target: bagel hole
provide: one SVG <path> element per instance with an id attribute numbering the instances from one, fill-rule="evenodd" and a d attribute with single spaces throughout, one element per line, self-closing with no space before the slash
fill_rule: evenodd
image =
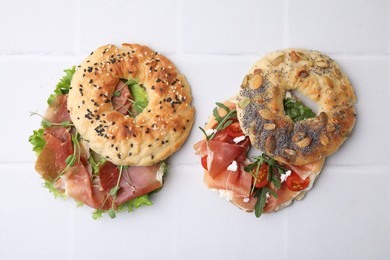
<path id="1" fill-rule="evenodd" d="M 286 92 L 284 99 L 284 105 L 285 115 L 286 115 L 290 116 L 294 121 L 304 120 L 303 119 L 315 117 L 319 112 L 319 108 L 317 104 L 312 100 L 296 90 L 291 90 Z M 310 109 L 312 111 L 307 111 L 303 112 L 300 108 L 299 111 L 291 111 L 297 108 L 293 108 L 287 104 L 286 100 L 294 100 L 298 102 L 300 102 L 306 107 Z M 296 115 L 297 113 L 301 115 L 297 116 Z M 298 108 L 299 106 L 296 107 Z M 304 113 L 302 114 L 299 113 Z"/>
<path id="2" fill-rule="evenodd" d="M 114 93 L 113 93 L 111 101 L 113 105 L 114 109 L 123 114 L 128 116 L 135 117 L 143 112 L 144 108 L 148 105 L 148 98 L 146 90 L 144 86 L 140 84 L 138 79 L 130 78 L 132 79 L 121 79 L 116 86 Z"/>

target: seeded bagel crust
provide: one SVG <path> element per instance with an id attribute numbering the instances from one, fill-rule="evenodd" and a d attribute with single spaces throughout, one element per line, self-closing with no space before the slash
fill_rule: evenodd
<path id="1" fill-rule="evenodd" d="M 113 163 L 119 165 L 128 165 L 147 166 L 155 164 L 165 159 L 181 147 L 188 136 L 194 121 L 195 110 L 191 105 L 192 98 L 190 88 L 185 78 L 167 58 L 145 46 L 134 44 L 123 44 L 121 48 L 111 45 L 102 46 L 90 54 L 78 67 L 72 79 L 68 99 L 68 107 L 71 119 L 83 139 L 89 142 L 90 148 Z M 132 79 L 138 79 L 139 84 L 145 87 L 148 97 L 148 105 L 142 112 L 134 118 L 120 113 L 114 109 L 111 100 L 116 86 L 121 79 Z"/>
<path id="2" fill-rule="evenodd" d="M 250 137 L 252 145 L 279 161 L 291 164 L 302 165 L 316 161 L 337 151 L 351 133 L 356 118 L 354 106 L 356 99 L 354 91 L 348 78 L 341 70 L 337 63 L 329 57 L 317 51 L 298 49 L 287 49 L 270 53 L 254 64 L 244 79 L 237 100 L 237 109 L 239 122 L 244 133 Z M 318 104 L 319 112 L 316 118 L 303 120 L 295 123 L 284 113 L 283 100 L 288 90 L 296 90 Z"/>

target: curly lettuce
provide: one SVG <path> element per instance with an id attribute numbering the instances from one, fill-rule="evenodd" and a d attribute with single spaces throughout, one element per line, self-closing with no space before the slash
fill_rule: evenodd
<path id="1" fill-rule="evenodd" d="M 42 150 L 46 143 L 46 142 L 43 137 L 44 133 L 44 129 L 42 128 L 41 128 L 37 130 L 33 130 L 33 134 L 30 136 L 29 137 L 29 141 L 32 145 L 33 146 L 33 150 L 36 154 L 38 156 Z"/>
<path id="2" fill-rule="evenodd" d="M 76 66 L 71 67 L 73 68 L 63 70 L 65 71 L 65 75 L 57 84 L 53 94 L 50 95 L 47 101 L 48 104 L 50 105 L 56 97 L 58 95 L 64 94 L 68 94 L 69 93 L 70 85 L 71 81 L 76 69 Z"/>

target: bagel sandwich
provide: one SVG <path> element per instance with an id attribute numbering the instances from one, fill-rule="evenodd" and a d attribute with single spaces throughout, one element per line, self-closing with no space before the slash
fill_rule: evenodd
<path id="1" fill-rule="evenodd" d="M 244 78 L 238 94 L 227 101 L 217 104 L 204 128 L 200 128 L 205 138 L 194 145 L 195 153 L 201 157 L 201 163 L 204 169 L 204 183 L 208 188 L 216 191 L 223 197 L 238 207 L 248 212 L 255 212 L 256 218 L 265 213 L 274 212 L 291 205 L 294 200 L 301 200 L 312 187 L 322 170 L 326 157 L 335 152 L 351 133 L 355 121 L 354 104 L 356 100 L 349 80 L 336 63 L 324 54 L 300 49 L 289 49 L 268 54 L 255 64 Z M 315 113 L 293 94 L 294 89 L 319 104 L 319 112 Z"/>
<path id="2" fill-rule="evenodd" d="M 42 119 L 41 128 L 33 131 L 29 139 L 37 156 L 35 168 L 44 180 L 44 185 L 56 196 L 69 197 L 94 209 L 93 218 L 98 220 L 105 212 L 113 219 L 119 211 L 125 210 L 130 211 L 143 205 L 151 205 L 150 195 L 162 188 L 167 168 L 167 159 L 183 145 L 193 125 L 195 111 L 191 104 L 192 99 L 190 87 L 185 78 L 167 58 L 146 46 L 135 44 L 124 44 L 120 47 L 107 45 L 97 48 L 79 65 L 65 70 L 66 74 L 57 85 L 55 90 L 48 100 L 48 108 Z"/>

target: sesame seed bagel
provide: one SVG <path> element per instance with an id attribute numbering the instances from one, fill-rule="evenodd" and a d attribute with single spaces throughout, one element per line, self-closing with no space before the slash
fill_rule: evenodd
<path id="1" fill-rule="evenodd" d="M 78 67 L 72 79 L 67 103 L 71 119 L 82 138 L 89 142 L 90 148 L 100 155 L 117 165 L 128 165 L 147 166 L 155 164 L 165 159 L 181 147 L 188 135 L 193 124 L 195 110 L 191 105 L 192 98 L 190 88 L 185 78 L 167 58 L 145 46 L 134 44 L 123 44 L 121 48 L 111 45 L 103 46 L 92 52 Z M 118 82 L 123 79 L 137 79 L 140 85 L 145 88 L 148 98 L 148 103 L 141 113 L 134 117 L 120 113 L 113 108 L 112 97 Z"/>
<path id="2" fill-rule="evenodd" d="M 237 100 L 237 110 L 239 122 L 244 133 L 250 137 L 252 145 L 279 161 L 291 164 L 302 165 L 316 161 L 337 151 L 350 134 L 355 123 L 355 112 L 354 105 L 356 101 L 354 91 L 348 78 L 341 70 L 334 60 L 319 52 L 300 49 L 287 49 L 270 53 L 254 64 L 244 79 Z M 285 115 L 283 103 L 286 93 L 290 90 L 296 90 L 313 101 L 318 105 L 319 111 L 316 117 L 294 123 L 290 117 Z"/>

